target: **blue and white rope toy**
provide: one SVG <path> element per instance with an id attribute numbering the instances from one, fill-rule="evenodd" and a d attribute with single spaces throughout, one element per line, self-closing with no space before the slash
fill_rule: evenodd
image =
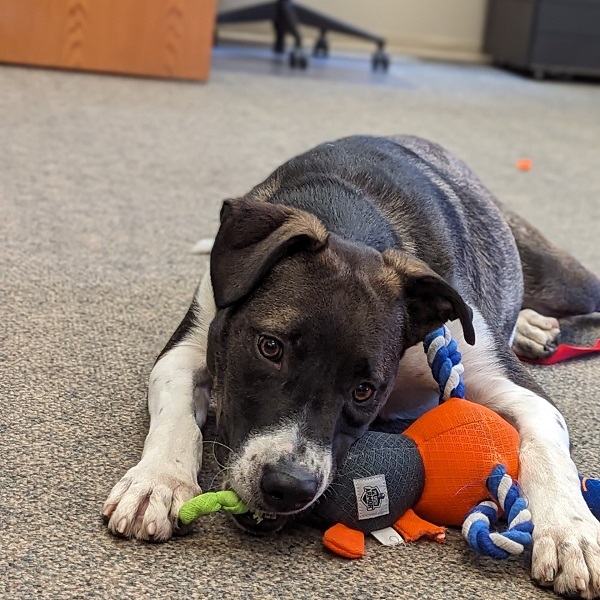
<path id="1" fill-rule="evenodd" d="M 519 490 L 502 465 L 498 465 L 493 470 L 487 481 L 487 486 L 495 501 L 484 501 L 480 503 L 469 512 L 462 527 L 462 535 L 477 553 L 499 559 L 505 559 L 512 555 L 520 554 L 531 544 L 533 527 L 526 500 L 521 496 Z M 504 511 L 509 527 L 503 532 L 491 532 L 490 528 L 495 525 L 498 519 L 498 505 Z"/>
<path id="2" fill-rule="evenodd" d="M 461 362 L 462 357 L 458 349 L 458 344 L 452 337 L 448 328 L 444 326 L 427 335 L 423 341 L 424 348 L 432 374 L 440 389 L 440 400 L 444 401 L 452 397 L 465 399 L 465 390 L 462 375 L 464 368 Z"/>
<path id="3" fill-rule="evenodd" d="M 523 498 L 517 485 L 507 473 L 504 465 L 496 465 L 487 481 L 487 487 L 493 499 L 483 501 L 469 511 L 462 527 L 462 534 L 472 548 L 479 554 L 502 560 L 521 553 L 532 543 L 533 523 L 526 499 Z M 424 348 L 434 378 L 440 388 L 440 402 L 451 398 L 465 399 L 465 389 L 462 376 L 464 369 L 457 343 L 452 337 L 448 328 L 444 326 L 427 335 L 424 341 Z M 507 529 L 503 532 L 491 531 L 491 527 L 495 526 L 499 517 L 499 508 L 503 512 L 508 523 Z"/>

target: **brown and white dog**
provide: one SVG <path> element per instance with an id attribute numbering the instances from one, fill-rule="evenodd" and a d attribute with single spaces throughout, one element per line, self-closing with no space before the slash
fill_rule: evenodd
<path id="1" fill-rule="evenodd" d="M 557 317 L 600 311 L 600 281 L 573 258 L 551 245 L 537 230 L 501 205 L 464 164 L 440 147 L 419 138 L 355 136 L 324 144 L 286 163 L 244 197 L 224 202 L 208 272 L 202 279 L 190 309 L 151 371 L 148 400 L 151 423 L 141 460 L 115 485 L 103 509 L 111 533 L 142 539 L 167 540 L 177 529 L 177 512 L 184 500 L 200 492 L 196 479 L 202 457 L 201 426 L 206 418 L 209 395 L 215 401 L 219 436 L 225 450 L 219 457 L 227 462 L 227 482 L 250 506 L 266 514 L 270 529 L 280 528 L 287 516 L 303 511 L 323 493 L 350 444 L 366 431 L 374 420 L 418 415 L 437 401 L 437 390 L 419 343 L 428 332 L 447 322 L 463 354 L 467 397 L 492 409 L 514 424 L 521 436 L 520 483 L 529 502 L 535 526 L 532 577 L 559 592 L 590 598 L 600 596 L 600 526 L 581 497 L 577 472 L 569 453 L 569 438 L 564 418 L 519 362 L 510 346 L 531 357 L 551 353 L 558 334 Z"/>

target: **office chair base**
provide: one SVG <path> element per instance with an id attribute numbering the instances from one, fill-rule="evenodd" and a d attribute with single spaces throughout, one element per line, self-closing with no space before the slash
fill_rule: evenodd
<path id="1" fill-rule="evenodd" d="M 281 54 L 285 52 L 285 41 L 286 35 L 291 35 L 294 40 L 294 47 L 289 56 L 289 64 L 291 68 L 297 68 L 306 69 L 309 60 L 302 50 L 302 40 L 299 29 L 300 25 L 318 28 L 320 33 L 313 50 L 313 57 L 327 57 L 329 53 L 329 45 L 326 35 L 329 31 L 340 33 L 373 42 L 377 45 L 377 49 L 372 58 L 371 62 L 373 70 L 387 72 L 390 62 L 389 56 L 384 52 L 385 40 L 378 36 L 318 12 L 310 8 L 296 4 L 291 0 L 277 0 L 221 13 L 217 17 L 217 24 L 248 22 L 268 20 L 272 22 L 275 30 L 274 52 Z"/>

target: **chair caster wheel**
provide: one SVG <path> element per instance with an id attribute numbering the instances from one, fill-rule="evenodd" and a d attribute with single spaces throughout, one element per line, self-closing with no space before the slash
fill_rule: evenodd
<path id="1" fill-rule="evenodd" d="M 376 51 L 373 55 L 372 60 L 372 70 L 375 71 L 381 70 L 383 72 L 387 72 L 390 62 L 389 55 L 380 49 Z"/>
<path id="2" fill-rule="evenodd" d="M 329 44 L 325 36 L 325 32 L 322 32 L 316 42 L 313 51 L 313 57 L 321 57 L 326 58 L 329 54 Z"/>
<path id="3" fill-rule="evenodd" d="M 292 68 L 306 69 L 308 65 L 308 59 L 304 52 L 300 49 L 295 49 L 290 52 L 289 57 L 289 66 Z"/>

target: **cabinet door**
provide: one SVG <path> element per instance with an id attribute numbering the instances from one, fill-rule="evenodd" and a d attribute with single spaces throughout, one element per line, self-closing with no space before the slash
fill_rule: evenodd
<path id="1" fill-rule="evenodd" d="M 0 61 L 36 65 L 176 78 L 202 80 L 208 78 L 216 5 L 216 0 L 0 0 Z"/>
<path id="2" fill-rule="evenodd" d="M 600 0 L 541 0 L 539 7 L 539 11 L 537 20 L 535 41 L 532 50 L 531 63 L 553 67 L 564 67 L 569 70 L 585 72 L 600 71 Z"/>
<path id="3" fill-rule="evenodd" d="M 527 66 L 530 53 L 532 30 L 536 9 L 536 0 L 490 0 L 488 8 L 484 50 L 492 56 L 497 63 L 503 63 L 522 67 Z"/>

